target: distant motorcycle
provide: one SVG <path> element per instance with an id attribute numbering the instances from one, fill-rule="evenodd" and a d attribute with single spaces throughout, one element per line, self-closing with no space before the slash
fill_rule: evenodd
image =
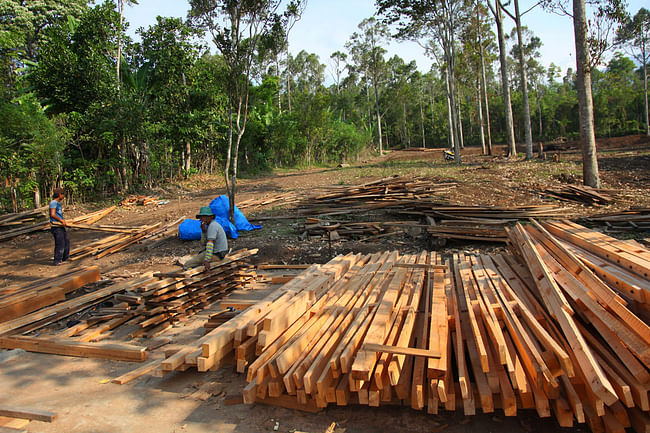
<path id="1" fill-rule="evenodd" d="M 455 159 L 455 155 L 453 151 L 451 150 L 445 150 L 444 153 L 444 159 L 447 161 L 452 161 Z"/>

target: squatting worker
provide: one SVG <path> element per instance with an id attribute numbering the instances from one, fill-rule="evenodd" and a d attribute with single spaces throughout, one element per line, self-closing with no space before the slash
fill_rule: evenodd
<path id="1" fill-rule="evenodd" d="M 202 240 L 205 244 L 205 251 L 184 264 L 186 268 L 197 266 L 202 262 L 206 270 L 210 270 L 210 262 L 217 257 L 220 261 L 225 258 L 229 251 L 227 238 L 224 230 L 220 224 L 215 220 L 215 215 L 209 206 L 203 206 L 195 217 L 201 221 Z"/>
<path id="2" fill-rule="evenodd" d="M 66 228 L 67 224 L 63 217 L 62 204 L 61 204 L 65 196 L 63 188 L 56 188 L 53 192 L 53 199 L 49 205 L 49 209 L 51 228 L 51 232 L 54 238 L 54 266 L 60 265 L 64 261 L 68 260 L 70 249 L 70 242 Z"/>

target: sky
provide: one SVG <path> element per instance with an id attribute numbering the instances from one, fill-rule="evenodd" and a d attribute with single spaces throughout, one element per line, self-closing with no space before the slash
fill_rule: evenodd
<path id="1" fill-rule="evenodd" d="M 289 36 L 289 49 L 294 56 L 302 50 L 319 55 L 320 62 L 330 67 L 330 55 L 336 51 L 345 51 L 345 44 L 353 33 L 358 30 L 358 24 L 364 19 L 372 16 L 376 12 L 374 0 L 308 0 L 307 7 L 301 19 L 296 23 Z M 569 67 L 575 69 L 573 25 L 570 18 L 547 12 L 537 7 L 522 17 L 522 24 L 532 30 L 534 34 L 541 38 L 543 45 L 540 50 L 542 66 L 547 67 L 553 63 L 561 68 L 563 75 Z M 156 16 L 186 17 L 189 6 L 187 0 L 139 0 L 139 5 L 126 5 L 125 16 L 130 25 L 129 34 L 137 40 L 135 30 L 140 27 L 146 27 L 155 23 Z M 425 72 L 429 70 L 432 62 L 426 57 L 422 48 L 414 42 L 393 42 L 388 47 L 388 57 L 398 54 L 407 63 L 415 59 L 419 70 Z M 646 0 L 628 0 L 628 11 L 633 15 L 642 7 L 647 7 Z M 535 4 L 538 0 L 520 0 L 520 11 L 525 11 Z M 509 17 L 506 22 L 507 33 L 515 24 Z M 332 83 L 329 76 L 327 82 Z"/>

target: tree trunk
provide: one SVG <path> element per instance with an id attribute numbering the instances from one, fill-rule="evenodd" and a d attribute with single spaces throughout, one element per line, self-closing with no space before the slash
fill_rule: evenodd
<path id="1" fill-rule="evenodd" d="M 12 206 L 12 210 L 13 214 L 18 212 L 18 208 L 17 195 L 15 185 L 15 181 L 13 177 L 10 177 L 9 181 L 10 183 L 10 193 Z"/>
<path id="2" fill-rule="evenodd" d="M 121 171 L 123 186 L 124 191 L 128 191 L 129 187 L 129 183 L 127 173 L 127 167 L 126 144 L 126 138 L 123 136 L 122 141 L 120 148 L 121 156 Z"/>
<path id="3" fill-rule="evenodd" d="M 184 163 L 185 177 L 188 178 L 191 167 L 191 144 L 189 140 L 187 140 L 185 144 L 185 158 Z"/>
<path id="4" fill-rule="evenodd" d="M 484 50 L 481 38 L 479 33 L 480 56 L 481 64 L 481 86 L 483 89 L 485 105 L 485 117 L 487 129 L 487 154 L 491 156 L 492 154 L 492 147 L 491 130 L 489 108 L 489 102 L 487 88 L 487 84 L 485 68 L 484 54 Z"/>
<path id="5" fill-rule="evenodd" d="M 287 94 L 288 102 L 287 100 L 288 111 L 291 115 L 292 110 L 291 93 L 291 86 L 292 76 L 290 68 L 291 68 L 291 57 L 288 48 L 288 42 L 287 45 L 287 61 L 286 76 Z"/>
<path id="6" fill-rule="evenodd" d="M 516 28 L 518 40 L 519 48 L 520 77 L 523 103 L 524 117 L 525 147 L 525 158 L 528 160 L 533 158 L 532 131 L 527 81 L 527 71 L 523 49 L 523 39 L 521 27 L 521 18 L 519 10 L 519 0 L 514 1 L 515 8 Z"/>
<path id="7" fill-rule="evenodd" d="M 648 77 L 647 68 L 648 58 L 646 50 L 646 40 L 645 36 L 642 36 L 642 63 L 644 87 L 644 109 L 646 128 L 646 135 L 650 137 L 650 123 L 648 103 L 648 84 L 647 75 Z"/>
<path id="8" fill-rule="evenodd" d="M 457 119 L 458 125 L 458 129 L 459 145 L 461 149 L 464 149 L 464 136 L 463 132 L 462 115 L 460 105 L 460 103 L 457 103 L 458 121 Z"/>
<path id="9" fill-rule="evenodd" d="M 585 7 L 585 0 L 573 0 L 573 13 L 577 70 L 577 90 L 579 106 L 580 131 L 582 143 L 583 167 L 583 184 L 596 188 L 600 187 L 594 125 L 592 92 L 591 87 L 591 68 L 587 36 L 588 32 Z"/>
<path id="10" fill-rule="evenodd" d="M 513 117 L 511 103 L 507 66 L 506 47 L 505 36 L 503 28 L 503 19 L 500 0 L 495 0 L 495 15 L 497 27 L 500 61 L 502 88 L 504 104 L 506 128 L 506 134 L 508 149 L 507 156 L 511 158 L 515 158 L 517 154 L 515 139 Z"/>
<path id="11" fill-rule="evenodd" d="M 482 155 L 486 155 L 487 151 L 486 146 L 484 127 L 484 122 L 482 106 L 482 96 L 480 79 L 477 79 L 477 94 L 478 110 L 480 130 L 480 138 Z"/>
<path id="12" fill-rule="evenodd" d="M 536 83 L 535 87 L 537 106 L 538 104 L 538 110 L 539 130 L 539 134 L 538 138 L 541 142 L 542 139 L 543 133 L 543 122 L 542 115 L 541 100 L 539 91 L 539 87 Z"/>
<path id="13" fill-rule="evenodd" d="M 445 74 L 446 82 L 446 96 L 448 112 L 448 119 L 449 141 L 449 145 L 451 150 L 455 150 L 456 146 L 455 133 L 455 129 L 453 121 L 453 117 L 452 115 L 453 111 L 451 107 L 451 102 L 450 87 L 448 73 Z"/>
<path id="14" fill-rule="evenodd" d="M 426 148 L 425 127 L 424 126 L 424 114 L 423 110 L 422 101 L 420 97 L 420 112 L 421 128 L 422 140 L 422 144 L 423 148 Z"/>
<path id="15" fill-rule="evenodd" d="M 279 51 L 275 57 L 276 68 L 276 72 L 278 76 L 278 114 L 282 114 L 281 93 L 281 84 L 280 59 L 280 53 Z"/>
<path id="16" fill-rule="evenodd" d="M 381 116 L 378 99 L 378 93 L 377 84 L 375 81 L 373 84 L 375 99 L 375 107 L 377 119 L 378 128 L 379 148 L 379 152 L 380 156 L 383 155 L 383 151 L 382 128 Z"/>
<path id="17" fill-rule="evenodd" d="M 32 177 L 33 177 L 35 181 L 35 185 L 33 193 L 34 195 L 34 207 L 35 209 L 41 207 L 41 204 L 40 189 L 38 180 L 34 171 L 32 171 Z"/>
<path id="18" fill-rule="evenodd" d="M 121 51 L 121 40 L 122 30 L 124 11 L 124 0 L 119 0 L 118 5 L 120 18 L 119 19 L 120 29 L 118 33 L 118 41 L 116 65 L 117 90 L 119 94 L 120 88 L 120 73 Z"/>

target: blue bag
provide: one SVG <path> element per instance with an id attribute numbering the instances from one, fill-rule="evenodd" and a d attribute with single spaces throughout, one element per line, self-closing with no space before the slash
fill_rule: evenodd
<path id="1" fill-rule="evenodd" d="M 241 211 L 235 206 L 234 214 L 235 218 L 235 225 L 232 224 L 229 219 L 229 198 L 225 195 L 221 195 L 213 200 L 209 205 L 215 215 L 215 220 L 222 225 L 227 236 L 233 239 L 238 238 L 238 230 L 248 231 L 262 228 L 262 225 L 254 225 L 249 222 Z"/>
<path id="2" fill-rule="evenodd" d="M 183 240 L 201 240 L 201 224 L 199 220 L 193 219 L 185 219 L 179 226 L 179 237 Z"/>

